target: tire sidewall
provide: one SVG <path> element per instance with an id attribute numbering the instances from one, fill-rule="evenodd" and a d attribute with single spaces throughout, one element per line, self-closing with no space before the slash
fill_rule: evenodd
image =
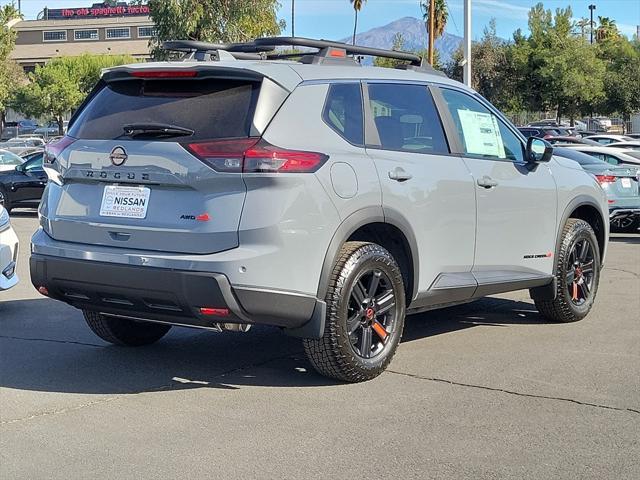
<path id="1" fill-rule="evenodd" d="M 369 376 L 373 373 L 385 369 L 390 362 L 400 341 L 404 325 L 405 309 L 405 299 L 404 286 L 400 269 L 390 254 L 380 246 L 367 245 L 356 251 L 346 263 L 341 273 L 345 278 L 344 283 L 340 286 L 338 299 L 334 295 L 331 301 L 332 313 L 336 315 L 337 321 L 336 329 L 339 337 L 338 344 L 342 353 L 347 359 L 347 363 L 358 370 L 365 376 Z M 352 347 L 347 330 L 348 307 L 350 294 L 354 285 L 361 277 L 374 268 L 383 271 L 391 281 L 396 301 L 396 317 L 389 339 L 390 344 L 386 346 L 384 351 L 372 358 L 366 359 L 356 354 Z"/>
<path id="2" fill-rule="evenodd" d="M 559 276 L 558 280 L 559 284 L 559 290 L 558 294 L 563 296 L 564 302 L 577 320 L 584 318 L 590 311 L 594 303 L 596 297 L 599 284 L 600 270 L 600 253 L 597 239 L 591 227 L 585 222 L 578 222 L 565 238 L 562 245 L 563 253 L 561 257 L 562 264 L 558 267 Z M 587 239 L 594 253 L 594 263 L 593 267 L 594 271 L 590 297 L 581 305 L 574 304 L 569 293 L 565 280 L 568 272 L 567 263 L 567 257 L 577 242 Z"/>

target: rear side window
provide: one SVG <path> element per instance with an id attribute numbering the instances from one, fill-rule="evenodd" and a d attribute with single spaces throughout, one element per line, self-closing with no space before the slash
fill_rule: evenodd
<path id="1" fill-rule="evenodd" d="M 335 131 L 346 140 L 351 143 L 358 146 L 364 145 L 363 110 L 363 105 L 361 87 L 359 83 L 350 83 L 346 84 L 334 84 L 330 86 L 323 114 L 324 121 Z"/>
<path id="2" fill-rule="evenodd" d="M 249 137 L 259 90 L 259 83 L 249 81 L 212 79 L 198 80 L 141 80 L 137 79 L 110 83 L 106 85 L 93 97 L 74 121 L 69 131 L 70 136 L 81 139 L 112 140 L 123 136 L 123 125 L 135 123 L 163 123 L 191 129 L 196 133 L 188 138 L 192 141 L 226 138 Z M 176 138 L 168 138 L 170 142 Z"/>
<path id="3" fill-rule="evenodd" d="M 426 86 L 416 85 L 381 84 L 369 84 L 370 107 L 383 149 L 388 150 L 397 150 L 418 153 L 449 153 L 442 126 L 431 95 Z"/>

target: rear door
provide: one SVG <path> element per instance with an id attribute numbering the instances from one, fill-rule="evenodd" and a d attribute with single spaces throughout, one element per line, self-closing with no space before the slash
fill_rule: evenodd
<path id="1" fill-rule="evenodd" d="M 63 144 L 51 148 L 66 147 L 54 162 L 62 180 L 51 186 L 50 199 L 55 200 L 55 214 L 49 223 L 49 234 L 57 240 L 136 249 L 186 253 L 211 253 L 238 247 L 238 228 L 246 192 L 241 173 L 241 146 L 251 144 L 252 124 L 262 82 L 253 78 L 188 78 L 191 74 L 178 77 L 175 73 L 151 72 L 142 78 L 124 75 L 109 83 L 103 83 L 72 123 Z M 165 78 L 174 74 L 178 78 Z"/>
<path id="2" fill-rule="evenodd" d="M 381 183 L 384 215 L 390 221 L 400 222 L 414 233 L 419 257 L 418 287 L 419 299 L 412 306 L 419 307 L 429 304 L 446 303 L 469 298 L 475 289 L 475 283 L 471 274 L 475 239 L 475 194 L 472 176 L 461 158 L 451 154 L 429 89 L 426 85 L 381 83 L 369 82 L 365 91 L 365 99 L 367 122 L 376 135 L 367 139 L 367 152 L 374 159 Z"/>
<path id="3" fill-rule="evenodd" d="M 477 98 L 459 90 L 442 87 L 440 91 L 443 105 L 451 119 L 458 136 L 459 144 L 465 163 L 473 175 L 477 200 L 477 229 L 475 257 L 473 271 L 480 286 L 477 295 L 483 295 L 499 284 L 517 283 L 551 275 L 553 267 L 553 253 L 555 249 L 557 208 L 557 194 L 556 185 L 547 164 L 529 165 L 524 161 L 524 143 L 502 119 Z"/>

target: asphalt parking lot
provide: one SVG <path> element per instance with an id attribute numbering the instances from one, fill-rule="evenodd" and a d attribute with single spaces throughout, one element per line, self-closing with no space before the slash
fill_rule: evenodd
<path id="1" fill-rule="evenodd" d="M 588 318 L 577 324 L 544 324 L 525 291 L 493 297 L 465 306 L 409 317 L 402 344 L 388 372 L 372 382 L 354 385 L 335 384 L 315 374 L 305 360 L 299 342 L 273 329 L 255 329 L 247 334 L 213 333 L 176 328 L 157 345 L 134 350 L 110 346 L 91 334 L 79 311 L 37 295 L 28 278 L 28 241 L 38 222 L 33 213 L 18 212 L 11 220 L 21 239 L 20 286 L 0 295 L 0 479 L 279 478 L 401 479 L 424 478 L 549 478 L 640 479 L 640 235 L 616 235 L 612 240 L 595 308 Z"/>

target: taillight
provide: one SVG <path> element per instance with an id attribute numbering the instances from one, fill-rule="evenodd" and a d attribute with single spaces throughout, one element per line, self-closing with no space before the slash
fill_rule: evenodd
<path id="1" fill-rule="evenodd" d="M 43 163 L 46 164 L 51 164 L 55 163 L 56 158 L 69 146 L 77 140 L 69 136 L 65 136 L 60 139 L 52 142 L 46 145 L 44 150 Z"/>
<path id="2" fill-rule="evenodd" d="M 596 178 L 598 182 L 602 185 L 611 183 L 615 183 L 617 179 L 617 177 L 610 175 L 596 175 Z"/>
<path id="3" fill-rule="evenodd" d="M 329 159 L 327 155 L 315 152 L 290 150 L 276 147 L 263 140 L 255 138 L 248 138 L 244 139 L 222 140 L 194 143 L 183 145 L 190 152 L 217 171 L 228 173 L 311 173 L 316 171 Z"/>

